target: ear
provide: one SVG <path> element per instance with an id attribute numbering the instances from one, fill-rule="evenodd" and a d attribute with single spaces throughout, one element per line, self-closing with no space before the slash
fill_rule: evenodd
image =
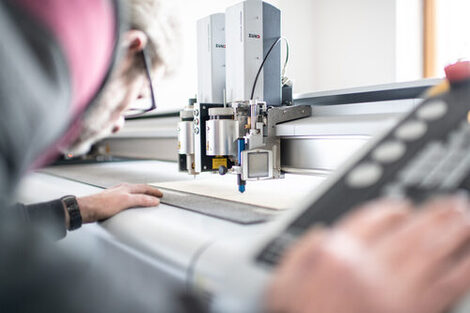
<path id="1" fill-rule="evenodd" d="M 123 38 L 123 46 L 127 49 L 129 54 L 134 54 L 143 50 L 146 46 L 148 42 L 148 38 L 146 34 L 142 31 L 138 30 L 130 30 L 126 32 L 125 31 Z"/>

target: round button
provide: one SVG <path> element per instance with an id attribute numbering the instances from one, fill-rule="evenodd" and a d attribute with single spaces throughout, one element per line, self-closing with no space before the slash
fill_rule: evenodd
<path id="1" fill-rule="evenodd" d="M 389 141 L 391 142 L 386 142 L 382 144 L 377 148 L 373 151 L 372 156 L 376 161 L 386 163 L 391 163 L 396 161 L 400 159 L 405 154 L 406 150 L 406 146 L 402 142 L 396 141 Z"/>
<path id="2" fill-rule="evenodd" d="M 409 141 L 413 141 L 418 139 L 425 135 L 427 128 L 426 124 L 423 122 L 415 120 L 413 120 L 405 123 L 397 129 L 396 134 L 395 132 L 396 137 L 402 140 Z"/>
<path id="3" fill-rule="evenodd" d="M 346 180 L 348 185 L 353 188 L 364 188 L 369 187 L 373 185 L 378 182 L 381 177 L 383 173 L 383 169 L 379 165 L 372 163 L 365 163 L 358 166 L 350 172 Z"/>
<path id="4" fill-rule="evenodd" d="M 423 105 L 417 112 L 417 114 L 418 118 L 429 121 L 433 121 L 442 118 L 446 114 L 448 110 L 448 106 L 445 102 L 440 100 L 436 100 Z"/>

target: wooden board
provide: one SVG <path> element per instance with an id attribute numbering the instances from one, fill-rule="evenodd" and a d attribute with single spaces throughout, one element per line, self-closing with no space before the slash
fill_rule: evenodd
<path id="1" fill-rule="evenodd" d="M 236 176 L 232 175 L 223 176 L 215 175 L 198 177 L 193 180 L 189 181 L 159 182 L 150 184 L 157 187 L 208 197 L 242 203 L 274 210 L 286 210 L 299 204 L 303 199 L 309 195 L 314 188 L 324 181 L 324 177 L 314 176 L 292 175 L 286 175 L 286 179 L 247 182 L 246 192 L 242 194 L 238 191 Z"/>

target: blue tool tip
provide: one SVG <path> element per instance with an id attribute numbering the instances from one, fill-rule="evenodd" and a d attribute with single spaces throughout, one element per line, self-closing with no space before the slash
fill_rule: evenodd
<path id="1" fill-rule="evenodd" d="M 245 191 L 245 185 L 240 185 L 239 187 L 239 191 L 240 193 L 244 193 Z"/>

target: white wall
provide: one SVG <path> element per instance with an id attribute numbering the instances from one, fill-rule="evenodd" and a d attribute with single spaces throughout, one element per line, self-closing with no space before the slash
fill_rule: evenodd
<path id="1" fill-rule="evenodd" d="M 396 28 L 396 76 L 395 81 L 407 81 L 421 79 L 423 76 L 423 21 L 423 0 L 396 0 L 396 14 L 395 18 Z"/>
<path id="2" fill-rule="evenodd" d="M 319 90 L 336 89 L 366 85 L 421 79 L 422 75 L 422 24 L 420 0 L 294 0 L 280 0 L 280 7 L 283 11 L 284 17 L 283 29 L 291 44 L 293 56 L 289 74 L 295 81 L 295 91 L 301 93 Z"/>
<path id="3" fill-rule="evenodd" d="M 395 43 L 394 22 L 394 1 L 386 0 L 316 0 L 314 7 L 314 12 L 312 12 L 313 28 L 305 39 L 314 42 L 313 61 L 312 71 L 309 75 L 310 79 L 303 73 L 302 77 L 298 77 L 300 93 L 314 89 L 333 89 L 392 81 L 394 77 L 395 61 L 394 47 Z"/>
<path id="4" fill-rule="evenodd" d="M 160 112 L 169 111 L 184 107 L 187 103 L 189 98 L 195 97 L 197 90 L 197 60 L 196 37 L 197 34 L 196 27 L 197 20 L 214 13 L 225 12 L 226 7 L 241 1 L 239 0 L 180 0 L 180 11 L 182 23 L 182 29 L 184 38 L 182 42 L 183 56 L 179 71 L 171 77 L 167 78 L 160 82 L 156 82 L 156 94 L 159 110 Z"/>
<path id="5" fill-rule="evenodd" d="M 418 79 L 422 76 L 422 29 L 420 0 L 266 0 L 282 9 L 283 16 L 283 33 L 289 40 L 291 48 L 291 58 L 288 74 L 295 83 L 295 92 L 300 93 L 330 89 L 334 89 Z M 194 97 L 197 89 L 196 40 L 196 21 L 200 18 L 216 12 L 222 12 L 228 6 L 241 0 L 182 0 L 183 27 L 185 36 L 184 56 L 179 73 L 171 79 L 157 84 L 157 96 L 160 108 L 173 110 L 185 105 L 189 97 Z"/>
<path id="6" fill-rule="evenodd" d="M 470 59 L 470 37 L 467 32 L 470 28 L 470 20 L 468 16 L 470 11 L 470 2 L 467 0 L 437 0 L 437 22 L 438 26 L 437 33 L 437 71 L 440 76 L 444 75 L 444 67 L 461 59 Z"/>

